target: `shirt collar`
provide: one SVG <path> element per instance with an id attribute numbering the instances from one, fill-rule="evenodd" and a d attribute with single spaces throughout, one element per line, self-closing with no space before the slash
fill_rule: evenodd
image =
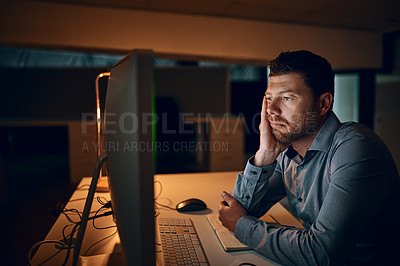
<path id="1" fill-rule="evenodd" d="M 316 154 L 313 152 L 308 151 L 319 151 L 328 152 L 333 140 L 334 136 L 339 128 L 340 128 L 342 124 L 334 113 L 333 110 L 324 122 L 308 150 L 306 153 L 304 160 L 306 161 L 313 157 Z M 288 149 L 286 149 L 285 154 L 289 159 L 294 160 L 299 164 L 303 161 L 303 158 L 289 145 Z"/>
<path id="2" fill-rule="evenodd" d="M 341 127 L 342 124 L 334 113 L 333 111 L 332 111 L 327 118 L 320 129 L 308 150 L 319 150 L 324 152 L 328 151 L 332 143 L 334 136 L 335 135 L 337 130 Z"/>

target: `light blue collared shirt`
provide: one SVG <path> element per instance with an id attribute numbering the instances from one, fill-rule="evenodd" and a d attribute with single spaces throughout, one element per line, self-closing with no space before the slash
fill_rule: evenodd
<path id="1" fill-rule="evenodd" d="M 305 155 L 304 160 L 291 146 L 279 155 L 275 164 L 259 167 L 253 166 L 253 157 L 249 160 L 243 173 L 238 175 L 233 195 L 243 206 L 249 214 L 239 219 L 235 227 L 235 234 L 237 238 L 254 249 L 277 262 L 286 265 L 326 265 L 387 262 L 395 255 L 392 251 L 400 252 L 400 232 L 400 179 L 396 166 L 390 153 L 385 144 L 369 129 L 359 124 L 350 122 L 342 124 L 332 112 L 324 123 Z M 287 196 L 292 214 L 303 221 L 304 229 L 296 229 L 284 227 L 276 228 L 256 218 L 262 216 L 277 202 Z"/>

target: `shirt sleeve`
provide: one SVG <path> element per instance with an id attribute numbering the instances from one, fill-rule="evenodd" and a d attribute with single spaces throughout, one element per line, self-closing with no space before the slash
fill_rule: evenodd
<path id="1" fill-rule="evenodd" d="M 248 161 L 243 173 L 238 174 L 234 190 L 232 194 L 235 199 L 239 201 L 249 214 L 255 217 L 261 217 L 276 203 L 286 195 L 284 187 L 282 183 L 282 176 L 276 162 L 270 165 L 259 167 L 253 165 L 254 155 Z"/>
<path id="2" fill-rule="evenodd" d="M 331 265 L 342 264 L 363 234 L 367 231 L 367 227 L 382 205 L 385 197 L 389 190 L 387 179 L 385 175 L 385 164 L 381 149 L 379 149 L 367 139 L 357 138 L 337 146 L 331 158 L 331 162 L 328 166 L 330 174 L 330 183 L 327 193 L 316 220 L 312 225 L 309 230 L 284 227 L 276 228 L 254 217 L 250 214 L 239 219 L 235 227 L 235 235 L 239 240 L 261 253 L 283 265 Z M 257 195 L 257 184 L 253 185 L 253 195 Z M 245 200 L 247 209 L 252 204 Z M 263 180 L 262 175 L 259 179 Z"/>

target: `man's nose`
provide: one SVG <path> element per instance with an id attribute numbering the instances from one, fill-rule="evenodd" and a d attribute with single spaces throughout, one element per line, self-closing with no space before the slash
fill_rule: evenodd
<path id="1" fill-rule="evenodd" d="M 279 101 L 276 99 L 271 99 L 268 103 L 267 109 L 267 113 L 271 115 L 276 114 L 280 114 L 280 112 Z"/>

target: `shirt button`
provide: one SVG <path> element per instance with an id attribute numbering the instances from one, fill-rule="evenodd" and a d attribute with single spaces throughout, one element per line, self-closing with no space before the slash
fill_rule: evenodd
<path id="1" fill-rule="evenodd" d="M 255 171 L 251 171 L 252 176 L 253 175 L 257 175 L 257 172 Z"/>
<path id="2" fill-rule="evenodd" d="M 302 200 L 302 197 L 299 197 L 297 198 L 299 202 L 302 202 L 303 198 Z"/>

